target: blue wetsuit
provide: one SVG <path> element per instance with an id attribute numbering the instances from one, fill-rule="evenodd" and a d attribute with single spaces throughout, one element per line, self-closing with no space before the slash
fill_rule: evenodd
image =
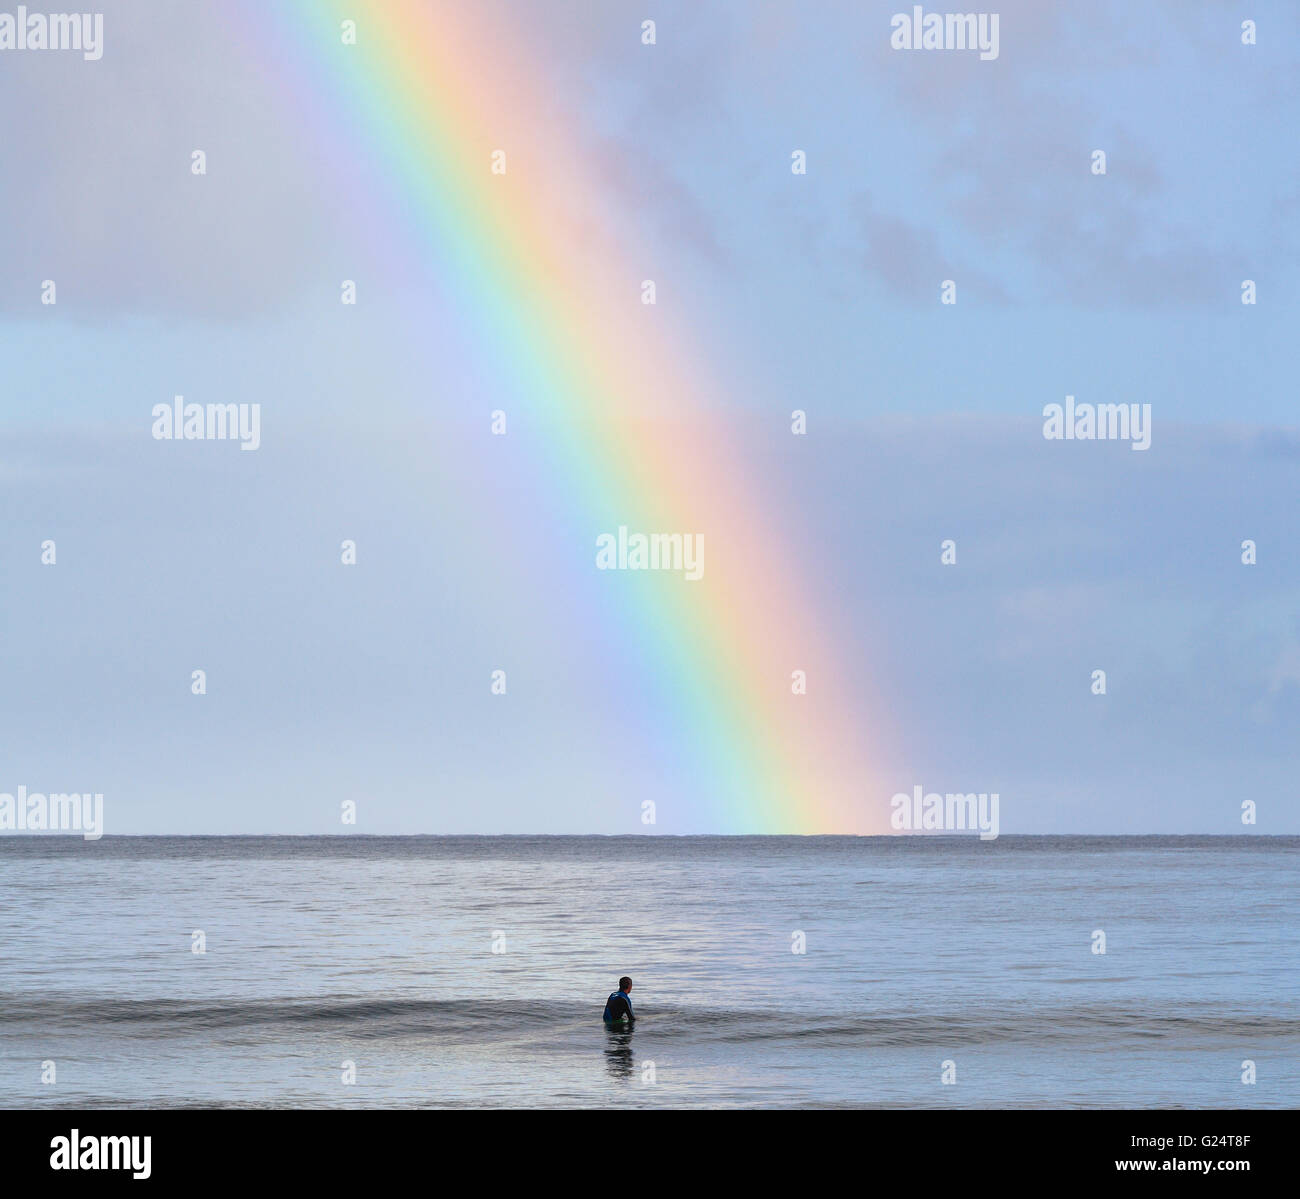
<path id="1" fill-rule="evenodd" d="M 628 995 L 621 990 L 609 995 L 603 1014 L 604 1021 L 608 1023 L 625 1022 L 631 1024 L 634 1020 L 634 1016 Z"/>

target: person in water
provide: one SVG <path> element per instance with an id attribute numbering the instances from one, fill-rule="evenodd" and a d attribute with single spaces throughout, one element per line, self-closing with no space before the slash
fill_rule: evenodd
<path id="1" fill-rule="evenodd" d="M 629 997 L 632 986 L 632 981 L 630 977 L 624 976 L 619 979 L 619 990 L 609 996 L 603 1014 L 603 1018 L 606 1023 L 633 1023 L 635 1019 Z"/>

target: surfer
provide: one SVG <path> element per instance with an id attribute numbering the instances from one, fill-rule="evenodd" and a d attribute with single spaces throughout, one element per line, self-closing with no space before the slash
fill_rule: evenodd
<path id="1" fill-rule="evenodd" d="M 619 979 L 619 989 L 608 997 L 604 1011 L 603 1018 L 606 1023 L 624 1023 L 631 1024 L 635 1019 L 630 1002 L 629 994 L 632 988 L 632 979 L 626 975 Z"/>

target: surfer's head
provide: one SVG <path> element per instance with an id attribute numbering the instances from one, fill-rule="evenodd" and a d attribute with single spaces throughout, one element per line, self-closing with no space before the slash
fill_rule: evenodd
<path id="1" fill-rule="evenodd" d="M 619 990 L 624 993 L 629 993 L 632 988 L 632 980 L 629 976 L 624 976 L 619 979 Z"/>

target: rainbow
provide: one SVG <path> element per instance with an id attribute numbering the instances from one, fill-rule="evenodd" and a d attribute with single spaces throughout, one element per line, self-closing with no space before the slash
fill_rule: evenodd
<path id="1" fill-rule="evenodd" d="M 681 756 L 694 783 L 690 831 L 762 833 L 875 833 L 888 831 L 887 806 L 871 776 L 868 743 L 880 730 L 860 725 L 865 709 L 837 676 L 837 641 L 805 585 L 795 546 L 777 544 L 782 523 L 725 448 L 732 437 L 722 414 L 725 397 L 703 359 L 664 315 L 665 307 L 641 304 L 642 274 L 601 216 L 601 187 L 564 118 L 547 106 L 554 89 L 491 5 L 393 0 L 367 7 L 350 0 L 291 0 L 287 6 L 256 10 L 259 30 L 274 20 L 275 59 L 296 110 L 325 145 L 355 154 L 367 186 L 383 190 L 389 226 L 469 318 L 483 349 L 508 367 L 514 395 L 525 397 L 546 475 L 575 526 L 597 533 L 623 525 L 643 531 L 702 532 L 706 546 L 705 578 L 689 583 L 668 572 L 601 578 L 655 701 L 656 739 L 663 754 Z M 791 691 L 794 670 L 807 671 L 808 695 Z M 357 22 L 354 45 L 342 36 L 347 21 Z"/>

